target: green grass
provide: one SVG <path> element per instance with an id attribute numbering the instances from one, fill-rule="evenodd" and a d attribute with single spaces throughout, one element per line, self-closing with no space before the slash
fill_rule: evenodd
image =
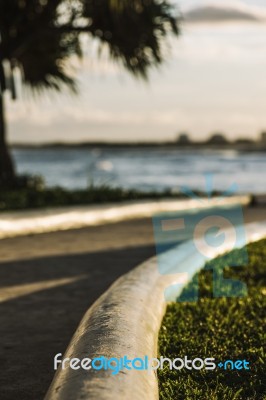
<path id="1" fill-rule="evenodd" d="M 114 188 L 106 186 L 102 186 L 98 187 L 91 187 L 79 190 L 68 190 L 60 187 L 36 189 L 37 188 L 24 188 L 13 190 L 0 191 L 0 211 L 20 210 L 50 207 L 70 206 L 81 205 L 99 204 L 134 200 L 157 199 L 161 199 L 167 197 L 175 197 L 169 192 L 160 193 L 154 192 L 143 192 L 135 190 L 128 190 L 120 188 Z"/>
<path id="2" fill-rule="evenodd" d="M 174 192 L 170 190 L 166 190 L 162 192 L 154 191 L 144 191 L 132 189 L 126 189 L 105 185 L 98 185 L 90 184 L 87 188 L 76 190 L 70 190 L 60 187 L 46 187 L 42 177 L 20 176 L 17 180 L 15 187 L 11 188 L 0 188 L 0 211 L 22 210 L 54 207 L 84 205 L 109 203 L 138 200 L 157 200 L 165 198 L 187 198 L 184 194 Z M 207 196 L 198 191 L 194 191 L 200 196 Z M 214 195 L 219 195 L 219 192 L 215 192 Z"/>
<path id="3" fill-rule="evenodd" d="M 245 359 L 250 362 L 250 370 L 224 370 L 218 368 L 214 371 L 196 370 L 189 371 L 185 369 L 178 371 L 170 371 L 166 364 L 163 370 L 159 370 L 160 400 L 169 400 L 237 400 L 266 399 L 266 385 L 263 343 L 265 345 L 265 302 L 266 286 L 265 278 L 266 260 L 266 239 L 248 246 L 249 258 L 249 263 L 247 267 L 233 268 L 225 268 L 224 273 L 225 277 L 238 279 L 246 283 L 248 287 L 248 296 L 240 298 L 212 298 L 212 275 L 208 263 L 198 276 L 200 284 L 200 300 L 196 303 L 173 303 L 169 305 L 163 321 L 159 337 L 159 355 L 170 358 L 184 358 L 186 354 L 191 359 L 198 357 L 203 358 L 214 357 L 217 362 L 227 360 Z M 241 251 L 235 251 L 225 256 L 218 258 L 213 265 L 221 271 L 224 260 L 228 261 L 228 266 L 232 257 L 241 256 Z M 196 282 L 191 282 L 185 290 L 189 290 Z"/>

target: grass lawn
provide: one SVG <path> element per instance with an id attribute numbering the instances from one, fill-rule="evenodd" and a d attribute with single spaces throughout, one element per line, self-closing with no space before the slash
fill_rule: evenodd
<path id="1" fill-rule="evenodd" d="M 185 199 L 188 197 L 181 193 L 177 193 L 167 189 L 161 192 L 157 191 L 143 191 L 135 189 L 129 189 L 104 185 L 97 186 L 92 184 L 83 189 L 68 189 L 60 187 L 46 187 L 42 177 L 31 177 L 23 176 L 18 179 L 17 187 L 10 189 L 0 188 L 0 211 L 36 209 L 52 207 L 72 206 L 111 203 L 140 200 L 158 200 L 167 198 L 178 199 Z M 207 195 L 199 191 L 194 192 L 199 196 L 205 197 Z M 219 195 L 219 192 L 214 192 L 213 195 Z"/>
<path id="2" fill-rule="evenodd" d="M 212 273 L 208 265 L 198 274 L 200 289 L 200 300 L 196 303 L 174 303 L 169 305 L 163 321 L 159 337 L 159 355 L 171 359 L 188 357 L 189 359 L 214 357 L 216 364 L 227 359 L 238 360 L 247 360 L 250 364 L 250 370 L 225 370 L 218 367 L 214 370 L 194 370 L 190 371 L 186 369 L 171 371 L 166 363 L 164 369 L 159 371 L 160 400 L 234 400 L 238 399 L 245 400 L 266 400 L 266 382 L 264 358 L 265 347 L 266 265 L 266 239 L 248 246 L 249 258 L 249 263 L 247 267 L 233 268 L 224 268 L 224 274 L 226 278 L 236 278 L 246 283 L 248 287 L 248 296 L 241 298 L 212 298 Z M 222 268 L 222 260 L 229 260 L 238 255 L 239 250 L 214 260 L 216 269 Z M 195 283 L 195 279 L 188 286 L 192 287 Z"/>
<path id="3" fill-rule="evenodd" d="M 161 192 L 144 192 L 137 190 L 103 186 L 97 187 L 92 186 L 87 188 L 78 190 L 69 190 L 59 187 L 48 188 L 44 187 L 38 188 L 22 188 L 11 190 L 0 190 L 0 211 L 2 211 L 36 209 L 50 207 L 72 206 L 109 203 L 136 200 L 145 200 L 152 199 L 157 200 L 165 198 L 172 198 L 185 197 L 183 196 L 178 196 L 169 191 Z"/>

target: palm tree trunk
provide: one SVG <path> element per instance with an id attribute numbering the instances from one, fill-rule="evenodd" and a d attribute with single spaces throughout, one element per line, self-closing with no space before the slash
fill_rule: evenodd
<path id="1" fill-rule="evenodd" d="M 3 95 L 0 89 L 0 188 L 8 187 L 12 187 L 15 182 L 15 171 L 13 163 L 8 147 L 6 139 L 6 126 L 5 119 L 4 100 Z"/>

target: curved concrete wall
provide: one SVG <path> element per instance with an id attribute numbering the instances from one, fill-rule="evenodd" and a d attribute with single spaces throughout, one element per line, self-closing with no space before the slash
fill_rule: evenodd
<path id="1" fill-rule="evenodd" d="M 157 344 L 158 334 L 166 306 L 164 295 L 165 288 L 177 282 L 187 284 L 186 277 L 178 273 L 178 266 L 175 274 L 162 276 L 158 271 L 156 257 L 144 263 L 115 282 L 107 292 L 101 296 L 85 315 L 64 356 L 72 358 L 76 357 L 81 359 L 88 357 L 92 359 L 100 356 L 121 358 L 127 355 L 131 358 L 146 356 L 151 358 L 157 356 Z M 158 399 L 158 385 L 156 376 L 154 372 L 140 371 L 123 371 L 115 376 L 109 371 L 96 371 L 73 370 L 68 368 L 57 372 L 45 399 L 50 400 L 107 400 L 112 399 L 123 400 L 127 399 L 142 400 L 153 400 Z M 246 229 L 248 242 L 256 241 L 266 236 L 266 223 L 248 225 Z M 178 251 L 182 254 L 183 261 L 191 264 L 191 257 L 187 258 L 189 241 L 178 247 Z M 192 255 L 194 273 L 203 267 L 202 260 L 197 261 L 196 254 Z M 225 252 L 229 249 L 224 246 L 221 252 Z M 176 248 L 168 252 L 171 258 L 171 252 L 176 252 Z M 212 257 L 219 256 L 218 251 Z"/>
<path id="2" fill-rule="evenodd" d="M 197 208 L 207 208 L 222 205 L 231 205 L 235 204 L 248 205 L 251 199 L 247 194 L 242 196 L 234 196 L 226 198 L 221 198 L 203 199 L 199 202 L 198 200 L 190 199 L 181 200 L 179 199 L 152 201 L 139 201 L 125 202 L 118 204 L 112 204 L 93 206 L 84 206 L 68 207 L 52 209 L 44 209 L 33 211 L 21 211 L 5 213 L 0 213 L 0 239 L 10 237 L 29 234 L 35 234 L 62 230 L 75 229 L 85 227 L 117 222 L 129 219 L 144 218 L 152 217 L 156 213 L 167 212 Z"/>

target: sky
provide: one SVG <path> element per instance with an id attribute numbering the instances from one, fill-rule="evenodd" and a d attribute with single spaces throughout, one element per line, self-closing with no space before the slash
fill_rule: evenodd
<path id="1" fill-rule="evenodd" d="M 23 90 L 18 101 L 7 100 L 9 135 L 10 142 L 22 143 L 98 141 L 159 141 L 174 140 L 180 132 L 186 132 L 194 139 L 204 139 L 214 132 L 222 132 L 232 139 L 239 137 L 249 137 L 256 139 L 261 131 L 266 129 L 266 0 L 208 0 L 180 0 L 176 2 L 185 16 L 180 37 L 171 41 L 171 52 L 166 63 L 157 71 L 151 72 L 149 82 L 136 81 L 124 71 L 108 61 L 107 56 L 97 61 L 91 48 L 86 58 L 78 69 L 79 96 L 72 96 L 66 92 L 59 94 L 47 94 L 40 97 L 33 96 L 29 91 Z M 194 10 L 194 18 L 188 18 L 190 10 Z"/>

